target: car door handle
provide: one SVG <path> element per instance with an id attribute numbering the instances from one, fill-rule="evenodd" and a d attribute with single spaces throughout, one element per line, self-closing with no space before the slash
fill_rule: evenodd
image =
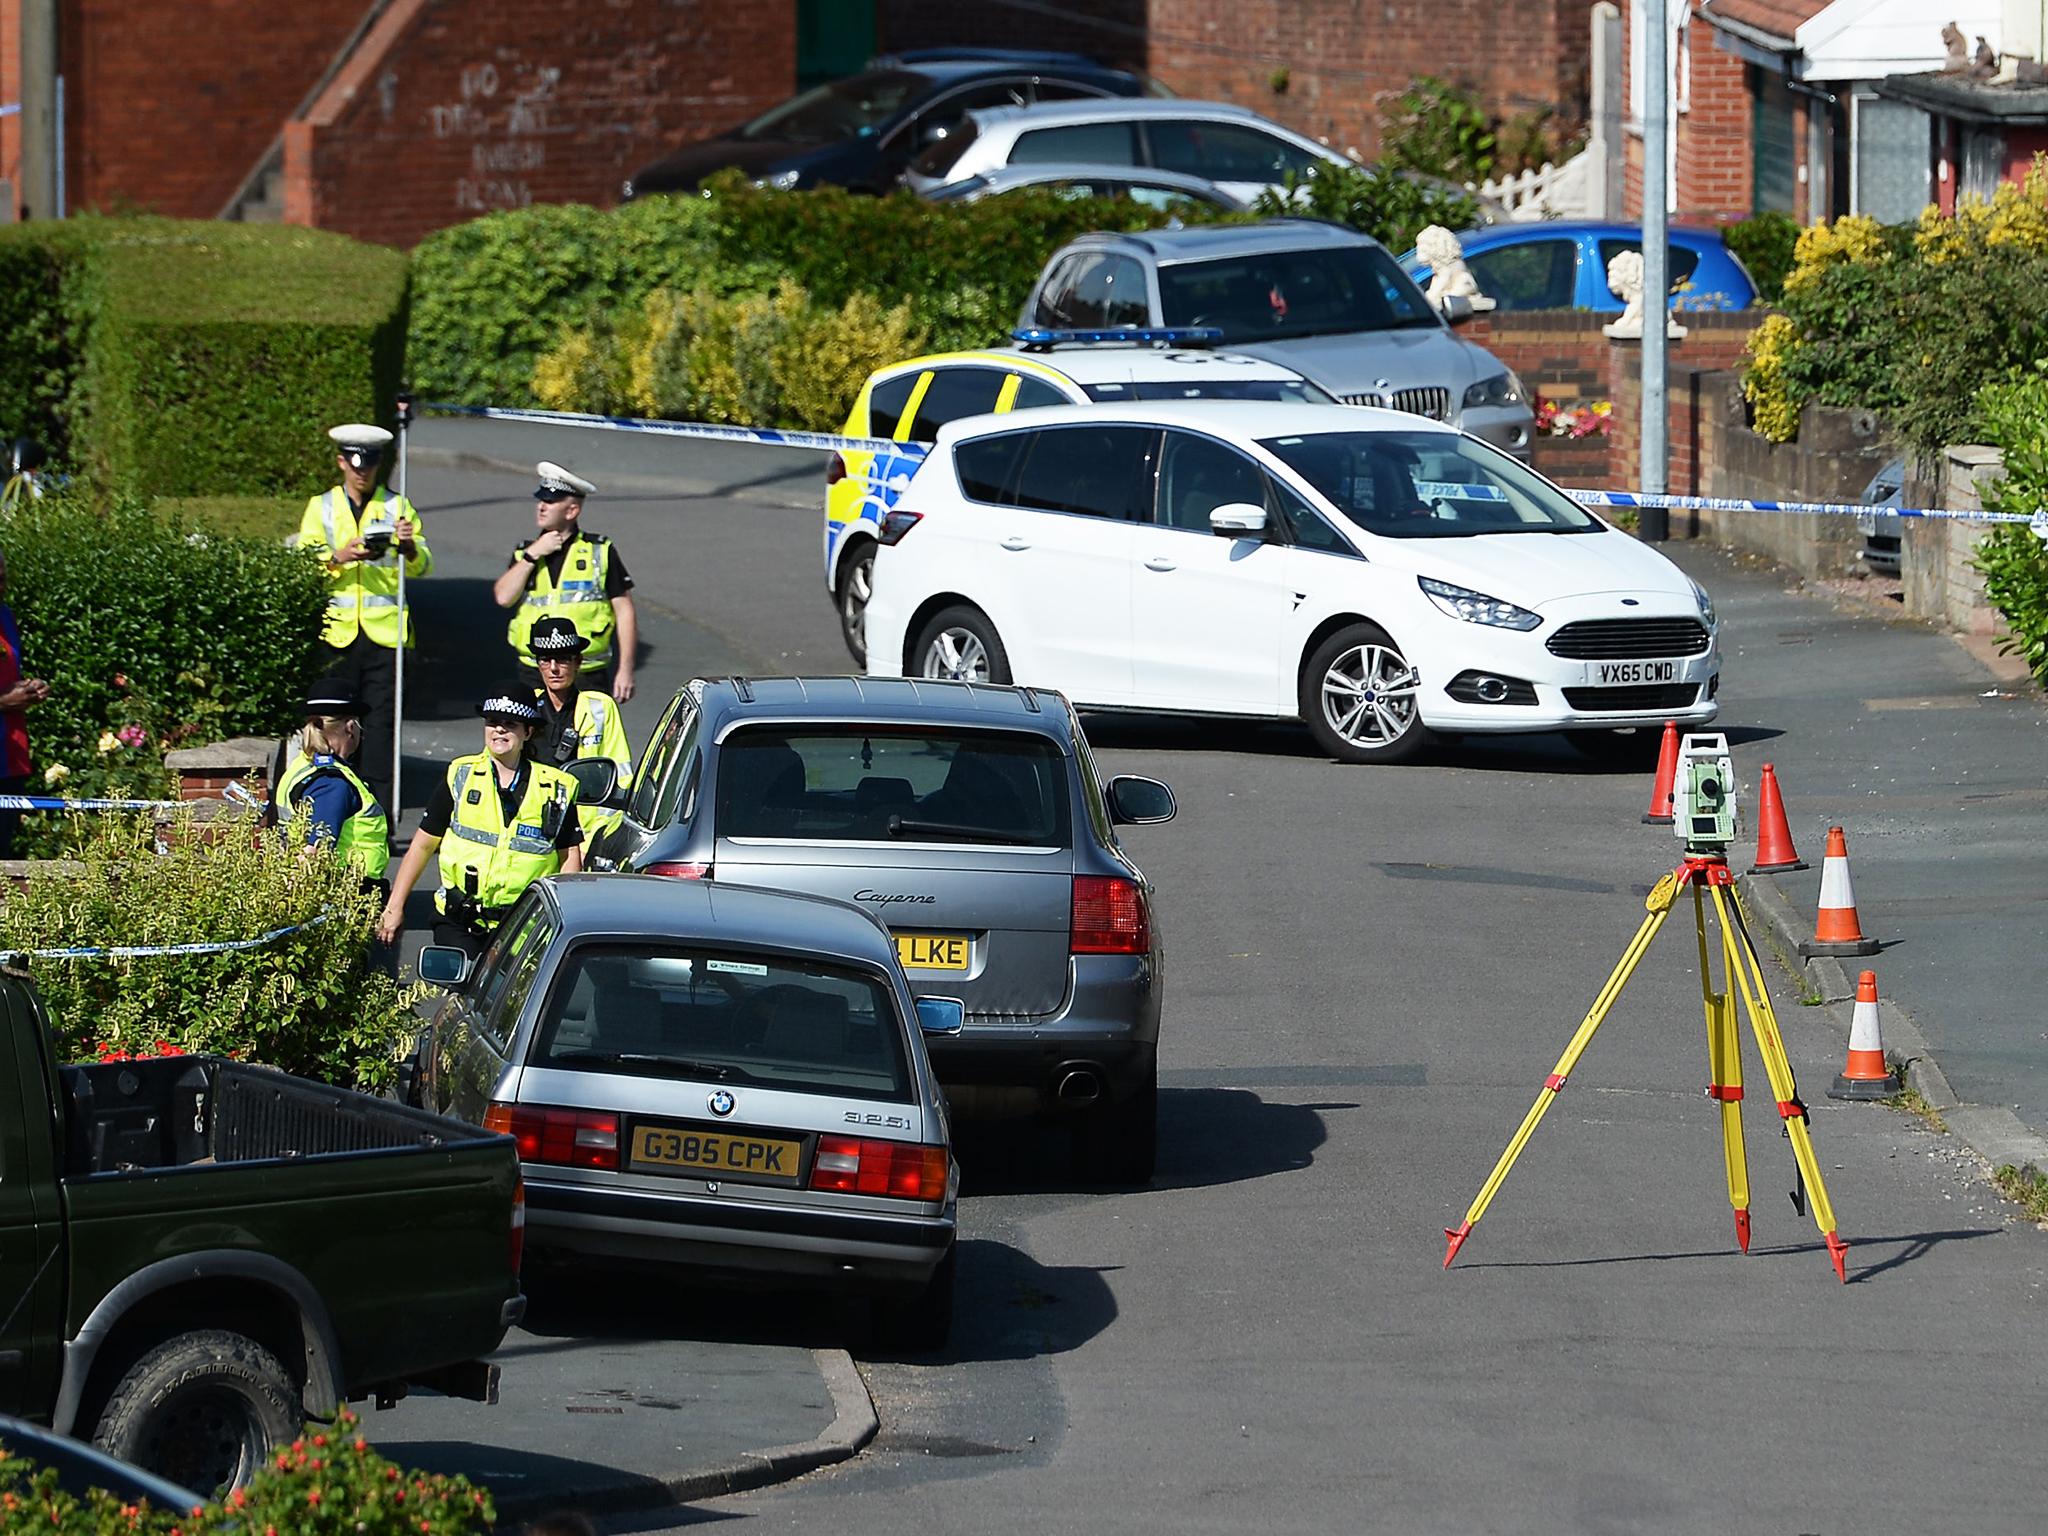
<path id="1" fill-rule="evenodd" d="M 1144 562 L 1146 569 L 1158 572 L 1170 572 L 1177 569 L 1177 563 L 1163 557 L 1155 557 Z"/>
<path id="2" fill-rule="evenodd" d="M 1013 535 L 1001 541 L 1000 547 L 1007 551 L 1015 552 L 1027 550 L 1031 547 L 1029 541 L 1021 537 Z"/>

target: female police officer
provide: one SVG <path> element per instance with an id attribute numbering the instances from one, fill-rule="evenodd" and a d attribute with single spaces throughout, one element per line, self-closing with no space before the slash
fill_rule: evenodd
<path id="1" fill-rule="evenodd" d="M 577 872 L 582 866 L 582 834 L 575 811 L 576 785 L 561 769 L 527 759 L 526 749 L 539 718 L 529 689 L 504 688 L 478 705 L 484 721 L 484 751 L 454 760 L 429 802 L 419 829 L 403 858 L 376 931 L 380 942 L 393 943 L 403 925 L 404 904 L 431 854 L 438 850 L 441 887 L 437 894 L 433 941 L 479 956 L 512 904 L 534 880 L 553 874 Z"/>
<path id="2" fill-rule="evenodd" d="M 389 823 L 384 810 L 363 780 L 345 761 L 361 744 L 360 704 L 346 679 L 329 676 L 315 685 L 305 703 L 306 721 L 295 753 L 278 781 L 275 797 L 279 819 L 287 819 L 302 803 L 310 808 L 310 841 L 331 841 L 338 856 L 354 862 L 366 880 L 381 884 L 389 859 Z"/>

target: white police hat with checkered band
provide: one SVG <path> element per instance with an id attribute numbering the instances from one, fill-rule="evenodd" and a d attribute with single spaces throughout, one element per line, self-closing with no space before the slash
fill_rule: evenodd
<path id="1" fill-rule="evenodd" d="M 329 429 L 328 436 L 336 443 L 339 453 L 348 460 L 352 467 L 362 469 L 378 463 L 394 436 L 388 429 L 372 425 L 356 423 L 339 425 Z"/>
<path id="2" fill-rule="evenodd" d="M 535 493 L 537 499 L 547 500 L 556 499 L 565 494 L 580 498 L 593 494 L 597 488 L 592 482 L 551 461 L 541 461 L 535 466 L 540 481 Z"/>

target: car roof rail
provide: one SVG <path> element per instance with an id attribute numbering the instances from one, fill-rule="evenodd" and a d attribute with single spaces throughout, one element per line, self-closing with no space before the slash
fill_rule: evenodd
<path id="1" fill-rule="evenodd" d="M 756 701 L 750 681 L 747 677 L 740 675 L 735 675 L 729 679 L 739 701 L 743 703 L 751 703 Z"/>
<path id="2" fill-rule="evenodd" d="M 1023 685 L 1019 690 L 1027 711 L 1035 714 L 1043 712 L 1034 688 L 1028 685 Z"/>
<path id="3" fill-rule="evenodd" d="M 1067 344 L 1136 343 L 1166 346 L 1199 347 L 1219 345 L 1223 340 L 1223 331 L 1214 327 L 1113 327 L 1065 329 L 1032 326 L 1014 328 L 1010 334 L 1026 351 L 1043 352 Z"/>

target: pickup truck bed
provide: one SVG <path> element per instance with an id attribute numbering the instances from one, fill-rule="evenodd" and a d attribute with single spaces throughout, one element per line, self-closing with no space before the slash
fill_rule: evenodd
<path id="1" fill-rule="evenodd" d="M 523 1210 L 515 1146 L 509 1138 L 420 1110 L 222 1058 L 193 1056 L 55 1067 L 33 992 L 11 972 L 0 977 L 0 1173 L 0 1410 L 39 1420 L 199 1489 L 246 1479 L 274 1441 L 350 1399 L 402 1397 L 409 1383 L 480 1398 L 491 1394 L 494 1374 L 482 1362 L 524 1310 L 517 1279 Z"/>

